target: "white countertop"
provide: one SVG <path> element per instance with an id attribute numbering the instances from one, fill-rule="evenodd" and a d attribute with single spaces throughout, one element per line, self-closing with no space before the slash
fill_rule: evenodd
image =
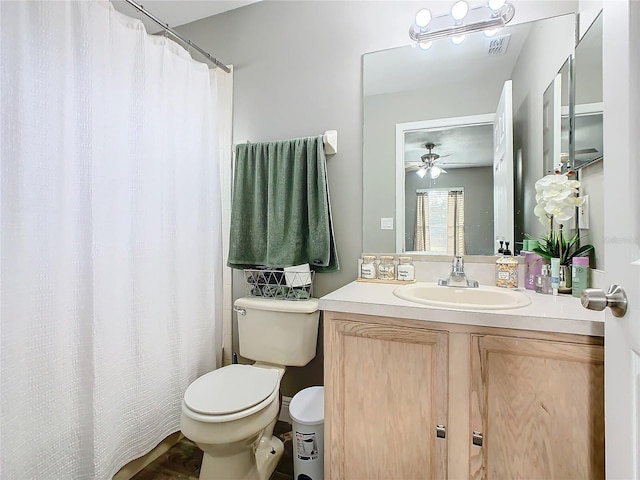
<path id="1" fill-rule="evenodd" d="M 579 299 L 565 294 L 556 296 L 539 294 L 522 288 L 517 290 L 531 298 L 531 304 L 522 308 L 499 310 L 474 310 L 445 308 L 419 304 L 398 298 L 392 293 L 397 284 L 364 283 L 355 281 L 320 298 L 318 306 L 321 310 L 399 318 L 458 324 L 575 334 L 598 336 L 604 336 L 604 312 L 591 311 L 582 307 Z"/>

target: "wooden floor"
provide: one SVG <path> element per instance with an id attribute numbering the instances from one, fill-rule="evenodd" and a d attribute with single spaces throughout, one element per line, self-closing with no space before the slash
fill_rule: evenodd
<path id="1" fill-rule="evenodd" d="M 198 480 L 200 466 L 202 459 L 202 451 L 190 440 L 184 438 L 167 452 L 133 477 L 132 480 Z M 291 433 L 291 425 L 287 423 L 278 421 L 274 430 L 274 434 L 283 441 L 285 449 L 282 457 L 274 473 L 270 480 L 293 480 L 293 465 Z"/>

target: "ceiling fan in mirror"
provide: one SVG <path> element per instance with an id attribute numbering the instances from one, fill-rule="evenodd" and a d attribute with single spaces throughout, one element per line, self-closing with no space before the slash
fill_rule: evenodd
<path id="1" fill-rule="evenodd" d="M 575 157 L 572 168 L 569 164 L 569 152 L 561 152 L 560 157 L 560 163 L 554 168 L 554 173 L 559 174 L 566 174 L 570 176 L 574 174 L 576 169 L 581 167 L 595 160 L 602 158 L 602 155 L 597 148 L 591 147 L 590 148 L 578 149 L 574 152 Z M 582 156 L 588 155 L 586 157 Z M 580 155 L 582 158 L 579 158 Z"/>
<path id="2" fill-rule="evenodd" d="M 444 169 L 435 163 L 440 159 L 450 155 L 441 155 L 433 152 L 433 150 L 436 146 L 436 144 L 428 142 L 423 146 L 429 151 L 420 157 L 420 162 L 408 162 L 405 169 L 408 171 L 416 170 L 417 175 L 422 178 L 428 174 L 431 179 L 436 179 L 443 173 L 448 173 Z"/>

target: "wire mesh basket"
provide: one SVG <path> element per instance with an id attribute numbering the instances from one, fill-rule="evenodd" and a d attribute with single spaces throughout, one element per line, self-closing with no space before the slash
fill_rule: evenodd
<path id="1" fill-rule="evenodd" d="M 249 296 L 289 300 L 306 300 L 312 297 L 314 271 L 309 271 L 301 272 L 272 269 L 244 269 L 244 274 Z"/>

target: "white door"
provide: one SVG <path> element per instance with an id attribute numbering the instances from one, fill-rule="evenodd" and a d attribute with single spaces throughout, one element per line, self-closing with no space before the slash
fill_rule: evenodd
<path id="1" fill-rule="evenodd" d="M 496 112 L 493 125 L 494 145 L 493 177 L 494 183 L 494 230 L 495 240 L 502 240 L 509 241 L 511 250 L 515 251 L 514 236 L 514 215 L 506 213 L 514 210 L 514 173 L 513 150 L 513 125 L 512 102 L 512 80 L 505 81 Z"/>
<path id="2" fill-rule="evenodd" d="M 606 309 L 605 332 L 605 377 L 606 479 L 640 479 L 640 233 L 640 2 L 633 0 L 603 1 L 603 46 L 604 80 L 603 89 L 605 109 L 604 130 L 605 152 L 604 168 L 605 218 L 605 267 L 607 283 L 623 286 L 628 298 L 628 310 L 623 318 L 614 318 L 610 309 Z"/>

